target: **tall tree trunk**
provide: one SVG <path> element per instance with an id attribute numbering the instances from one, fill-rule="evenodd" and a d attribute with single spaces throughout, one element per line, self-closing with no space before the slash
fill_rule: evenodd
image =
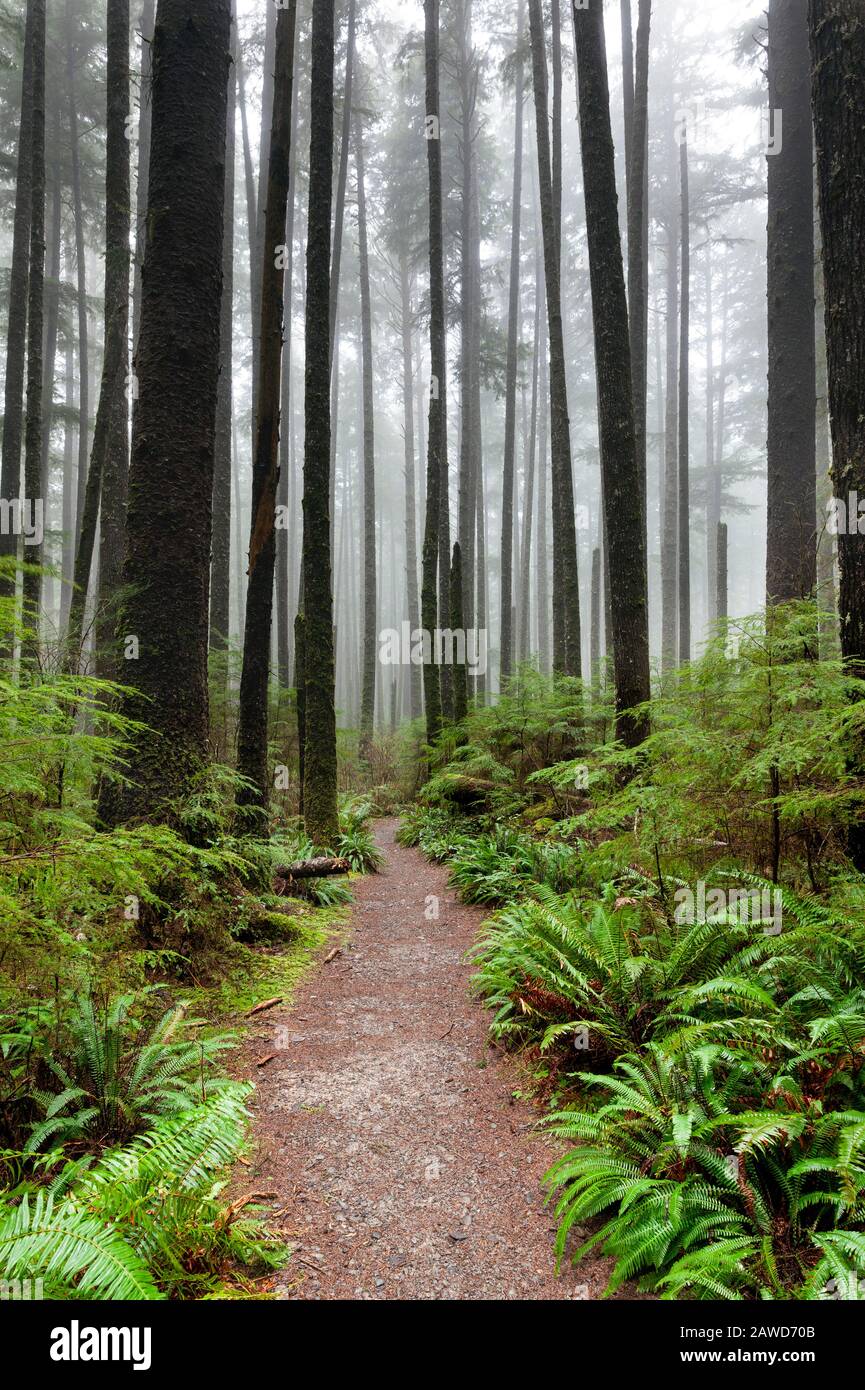
<path id="1" fill-rule="evenodd" d="M 438 622 L 437 575 L 439 565 L 442 494 L 447 492 L 446 356 L 439 72 L 439 0 L 424 0 L 425 30 L 425 94 L 429 200 L 430 326 L 431 384 L 429 405 L 426 504 L 422 561 L 421 622 L 426 642 L 432 643 Z M 440 671 L 429 651 L 423 667 L 427 741 L 431 746 L 440 733 L 442 720 L 442 697 Z"/>
<path id="2" fill-rule="evenodd" d="M 222 296 L 220 312 L 220 368 L 216 407 L 211 564 L 209 642 L 211 650 L 225 650 L 228 645 L 230 626 L 230 587 L 232 484 L 232 418 L 234 266 L 235 126 L 237 87 L 237 61 L 232 61 L 229 73 L 226 133 Z M 236 4 L 231 0 L 231 53 L 237 53 Z"/>
<path id="3" fill-rule="evenodd" d="M 33 0 L 33 19 L 30 257 L 27 311 L 28 331 L 23 505 L 44 508 L 45 501 L 42 490 L 42 441 L 45 232 L 45 106 L 46 0 Z M 39 543 L 27 547 L 28 568 L 23 574 L 23 604 L 25 620 L 33 633 L 27 649 L 34 664 L 37 660 L 40 622 L 42 543 L 40 534 Z"/>
<path id="4" fill-rule="evenodd" d="M 523 66 L 522 53 L 524 26 L 524 5 L 521 0 L 518 15 L 514 108 L 514 148 L 507 353 L 505 395 L 505 424 L 503 474 L 501 548 L 500 678 L 503 684 L 511 674 L 513 634 L 511 628 L 513 549 L 513 507 L 516 430 L 516 398 L 520 304 L 520 249 L 523 125 Z"/>
<path id="5" fill-rule="evenodd" d="M 304 762 L 304 815 L 307 832 L 315 845 L 332 845 L 338 832 L 332 576 L 329 508 L 330 434 L 330 246 L 333 184 L 334 62 L 334 10 L 329 0 L 313 0 L 311 47 L 312 51 L 307 256 L 305 387 L 304 530 L 303 546 L 305 715 Z"/>
<path id="6" fill-rule="evenodd" d="M 408 616 L 412 632 L 418 628 L 420 619 L 417 562 L 417 541 L 415 487 L 415 463 L 410 281 L 407 249 L 402 247 L 399 259 L 403 372 L 405 523 L 406 580 Z M 414 721 L 422 716 L 422 680 L 420 667 L 412 662 L 409 672 L 410 718 Z"/>
<path id="7" fill-rule="evenodd" d="M 672 207 L 668 205 L 668 218 L 666 232 L 666 387 L 663 530 L 661 559 L 662 579 L 662 672 L 674 670 L 677 662 L 678 640 L 677 628 L 678 606 L 678 333 L 678 237 Z"/>
<path id="8" fill-rule="evenodd" d="M 293 86 L 290 144 L 289 189 L 286 234 L 285 344 L 282 357 L 281 424 L 279 447 L 279 476 L 277 502 L 285 519 L 276 536 L 277 667 L 280 685 L 286 689 L 290 684 L 290 658 L 289 643 L 291 603 L 290 596 L 295 510 L 292 483 L 294 455 L 292 380 L 292 329 L 297 147 L 298 114 L 299 108 L 298 83 L 295 79 Z"/>
<path id="9" fill-rule="evenodd" d="M 539 410 L 538 450 L 537 581 L 537 610 L 539 667 L 542 674 L 549 675 L 551 671 L 549 577 L 547 542 L 548 489 L 549 470 L 548 465 L 548 436 L 549 396 L 547 387 L 548 375 L 546 307 L 544 282 L 538 252 L 536 263 L 536 292 L 541 306 L 538 368 L 539 376 L 538 390 Z"/>
<path id="10" fill-rule="evenodd" d="M 855 514 L 851 526 L 850 509 L 856 510 L 852 495 L 865 496 L 865 286 L 860 266 L 861 248 L 865 241 L 865 128 L 861 117 L 865 106 L 865 17 L 860 0 L 809 0 L 809 28 L 812 63 L 812 97 L 822 240 L 829 406 L 833 450 L 832 481 L 839 514 L 847 523 L 838 536 L 840 576 L 839 608 L 842 655 L 857 678 L 865 676 L 865 556 Z M 849 829 L 849 852 L 860 873 L 865 867 L 865 823 L 861 820 Z M 861 735 L 849 756 L 851 771 L 861 778 L 865 764 Z"/>
<path id="11" fill-rule="evenodd" d="M 639 478 L 640 467 L 636 449 L 628 318 L 620 237 L 602 5 L 594 5 L 588 10 L 574 11 L 579 93 L 579 111 L 598 388 L 602 490 L 610 564 L 613 662 L 618 735 L 628 747 L 638 744 L 648 733 L 647 717 L 632 710 L 650 699 L 646 539 Z"/>
<path id="12" fill-rule="evenodd" d="M 478 643 L 482 640 L 479 634 L 486 634 L 489 608 L 487 585 L 486 546 L 486 518 L 483 453 L 479 448 L 476 475 L 477 494 L 476 511 L 476 548 L 477 599 L 475 625 L 478 635 Z M 479 705 L 485 705 L 488 686 L 487 673 L 478 671 L 475 682 L 475 697 Z M 478 417 L 476 427 L 480 437 L 480 420 Z"/>
<path id="13" fill-rule="evenodd" d="M 287 8 L 279 10 L 276 22 L 274 84 L 268 156 L 264 227 L 261 244 L 261 315 L 258 348 L 259 372 L 253 461 L 248 580 L 238 721 L 238 769 L 253 784 L 238 795 L 239 805 L 267 807 L 271 779 L 268 768 L 268 693 L 276 543 L 275 531 L 285 275 L 283 243 L 287 209 L 296 12 L 296 0 L 290 0 Z"/>
<path id="14" fill-rule="evenodd" d="M 633 154 L 633 141 L 635 90 L 633 23 L 631 0 L 620 0 L 621 28 L 624 143 L 626 180 L 630 179 Z"/>
<path id="15" fill-rule="evenodd" d="M 141 280 L 147 233 L 148 178 L 151 142 L 151 111 L 152 47 L 154 23 L 154 0 L 143 0 L 139 28 L 141 43 L 136 194 L 135 249 L 133 277 L 132 337 L 133 355 L 137 352 L 137 346 L 140 324 L 142 284 Z"/>
<path id="16" fill-rule="evenodd" d="M 540 296 L 536 295 L 534 318 L 532 364 L 532 388 L 528 446 L 525 465 L 522 550 L 520 560 L 520 591 L 519 656 L 522 663 L 528 662 L 531 654 L 531 562 L 538 424 L 538 403 L 540 341 L 541 327 Z"/>
<path id="17" fill-rule="evenodd" d="M 82 656 L 85 612 L 101 505 L 99 611 L 100 675 L 114 675 L 113 661 L 106 662 L 100 647 L 109 641 L 115 625 L 107 622 L 105 607 L 112 608 L 123 569 L 123 524 L 128 477 L 127 458 L 127 386 L 130 202 L 127 124 L 129 109 L 129 0 L 108 0 L 108 26 L 104 323 L 105 344 L 98 405 L 77 544 L 67 646 L 67 662 L 74 668 Z"/>
<path id="18" fill-rule="evenodd" d="M 553 537 L 553 578 L 554 668 L 559 674 L 579 676 L 581 655 L 578 569 L 573 486 L 559 264 L 560 250 L 556 226 L 553 175 L 551 167 L 547 94 L 547 73 L 542 15 L 540 0 L 529 0 L 541 212 L 550 354 L 550 394 L 552 437 Z"/>
<path id="19" fill-rule="evenodd" d="M 374 403 L 372 341 L 372 321 L 362 118 L 359 112 L 355 117 L 355 139 L 357 186 L 359 265 L 361 309 L 363 447 L 363 513 L 364 521 L 362 683 L 360 731 L 360 755 L 362 760 L 370 762 L 375 712 L 375 682 L 378 664 L 376 636 L 377 615 L 376 528 Z"/>
<path id="20" fill-rule="evenodd" d="M 816 433 L 818 538 L 817 543 L 817 593 L 819 608 L 819 648 L 821 657 L 837 657 L 839 648 L 836 581 L 837 551 L 837 537 L 828 526 L 829 510 L 832 506 L 831 443 L 828 390 L 824 279 L 819 211 L 819 198 L 815 196 L 815 284 L 816 306 Z M 817 191 L 815 167 L 815 195 Z"/>
<path id="21" fill-rule="evenodd" d="M 352 100 L 355 60 L 356 34 L 356 0 L 349 0 L 347 23 L 347 39 L 340 140 L 340 155 L 336 182 L 333 236 L 331 256 L 331 282 L 329 320 L 331 366 L 331 436 L 329 497 L 332 553 L 334 546 L 335 496 L 339 409 L 339 352 L 338 343 L 340 320 L 339 308 L 347 181 L 351 138 Z"/>
<path id="22" fill-rule="evenodd" d="M 590 663 L 592 698 L 597 700 L 600 690 L 600 663 L 601 641 L 600 634 L 601 612 L 601 553 L 599 547 L 595 547 L 592 552 L 591 589 Z"/>
<path id="23" fill-rule="evenodd" d="M 269 155 L 274 98 L 276 25 L 279 10 L 276 4 L 266 4 L 264 59 L 263 63 L 261 117 L 259 131 L 258 183 L 255 199 L 254 237 L 251 248 L 251 279 L 250 283 L 252 340 L 252 403 L 253 455 L 256 445 L 257 400 L 261 374 L 259 327 L 261 322 L 263 285 L 262 276 L 262 261 L 265 230 L 266 202 L 264 191 L 269 174 Z"/>
<path id="24" fill-rule="evenodd" d="M 631 357 L 638 478 L 643 525 L 646 530 L 646 421 L 648 312 L 647 296 L 646 234 L 648 223 L 648 209 L 646 199 L 648 139 L 648 101 L 651 0 L 639 0 L 636 54 L 636 71 L 632 134 L 632 148 L 627 167 L 628 291 L 629 336 Z"/>
<path id="25" fill-rule="evenodd" d="M 45 348 L 43 368 L 42 402 L 41 495 L 47 500 L 49 496 L 50 447 L 53 418 L 57 346 L 59 319 L 62 230 L 62 184 L 60 160 L 60 107 L 56 92 L 52 94 L 52 136 L 50 249 L 46 270 L 45 299 Z"/>
<path id="26" fill-rule="evenodd" d="M 728 616 L 728 539 L 726 523 L 718 522 L 715 547 L 716 557 L 715 600 L 716 617 L 720 621 L 725 621 Z"/>
<path id="27" fill-rule="evenodd" d="M 137 639 L 134 687 L 123 699 L 123 713 L 148 725 L 134 740 L 128 763 L 129 781 L 110 810 L 112 819 L 171 817 L 176 798 L 185 795 L 207 759 L 208 721 L 207 663 L 208 595 L 216 402 L 219 367 L 227 91 L 230 56 L 230 0 L 158 0 L 153 52 L 152 145 L 149 173 L 150 202 L 161 214 L 149 220 L 137 361 L 139 396 L 133 431 L 128 510 L 123 631 Z"/>
<path id="28" fill-rule="evenodd" d="M 62 575 L 59 631 L 64 632 L 67 622 L 73 576 L 74 556 L 75 476 L 75 431 L 72 423 L 75 399 L 74 390 L 74 360 L 71 333 L 65 342 L 65 397 L 62 510 Z"/>
<path id="29" fill-rule="evenodd" d="M 108 678 L 118 675 L 113 641 L 115 633 L 117 595 L 122 581 L 129 460 L 128 393 L 128 350 L 131 206 L 130 177 L 130 146 L 127 129 L 130 111 L 129 32 L 129 0 L 108 0 L 108 80 L 107 89 L 105 355 L 94 446 L 101 422 L 103 392 L 108 392 L 101 488 L 98 607 L 100 619 L 97 648 L 97 672 Z"/>
<path id="30" fill-rule="evenodd" d="M 451 601 L 450 626 L 454 632 L 465 631 L 465 620 L 463 608 L 462 568 L 460 544 L 455 542 L 453 549 L 450 577 L 450 597 Z M 454 720 L 458 724 L 465 720 L 468 709 L 468 693 L 467 670 L 465 663 L 455 663 L 453 681 L 454 707 Z"/>
<path id="31" fill-rule="evenodd" d="M 34 0 L 28 0 L 22 76 L 21 103 L 16 173 L 15 207 L 6 346 L 2 456 L 0 463 L 0 496 L 8 501 L 19 496 L 21 484 L 21 461 L 24 415 L 24 394 L 32 191 Z M 18 534 L 10 527 L 0 529 L 0 558 L 16 556 L 18 545 Z M 14 593 L 14 578 L 8 575 L 0 592 Z"/>
<path id="32" fill-rule="evenodd" d="M 716 585 L 714 579 L 717 567 L 716 544 L 720 514 L 716 507 L 715 429 L 714 329 L 713 266 L 711 233 L 707 226 L 705 278 L 706 316 L 706 432 L 705 436 L 706 516 L 706 570 L 707 616 L 710 624 L 716 620 Z"/>
<path id="33" fill-rule="evenodd" d="M 680 149 L 681 229 L 681 289 L 678 422 L 678 595 L 679 617 L 678 658 L 680 665 L 690 661 L 691 653 L 690 542 L 689 453 L 690 290 L 690 210 L 687 132 L 684 132 Z"/>
<path id="34" fill-rule="evenodd" d="M 75 53 L 73 45 L 75 26 L 73 18 L 72 0 L 67 0 L 66 10 L 67 81 L 70 147 L 70 163 L 76 251 L 79 385 L 79 419 L 75 525 L 76 553 L 79 545 L 84 519 L 89 452 L 90 392 L 89 340 L 86 274 L 86 257 L 81 183 L 77 96 L 75 80 Z"/>
<path id="35" fill-rule="evenodd" d="M 769 113 L 783 112 L 780 148 L 768 153 L 768 231 L 767 254 L 768 351 L 767 534 L 766 584 L 768 601 L 782 602 L 813 595 L 816 585 L 816 389 L 814 273 L 813 154 L 807 0 L 770 0 L 768 27 Z"/>
<path id="36" fill-rule="evenodd" d="M 476 242 L 479 236 L 478 221 L 475 214 L 476 172 L 476 122 L 478 62 L 472 43 L 472 0 L 461 0 L 456 17 L 457 41 L 456 65 L 460 97 L 461 197 L 460 271 L 460 436 L 458 486 L 458 532 L 461 560 L 460 570 L 466 622 L 472 622 L 473 564 L 475 532 L 476 470 L 476 442 L 472 426 L 475 386 L 478 369 L 475 335 L 480 290 L 476 262 Z"/>

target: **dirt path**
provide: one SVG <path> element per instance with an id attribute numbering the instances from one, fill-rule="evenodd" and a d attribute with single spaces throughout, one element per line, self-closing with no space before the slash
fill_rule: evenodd
<path id="1" fill-rule="evenodd" d="M 380 874 L 356 881 L 350 931 L 339 957 L 315 970 L 289 1008 L 264 1015 L 250 1041 L 250 1069 L 257 1083 L 257 1151 L 250 1185 L 278 1193 L 275 1208 L 296 1253 L 282 1277 L 281 1297 L 293 1299 L 552 1299 L 597 1297 L 605 1279 L 606 1261 L 553 1273 L 553 1216 L 543 1208 L 540 1181 L 553 1152 L 531 1131 L 538 1112 L 512 1095 L 521 1083 L 515 1063 L 487 1044 L 487 1015 L 467 991 L 472 968 L 463 961 L 484 913 L 461 904 L 447 886 L 447 871 L 394 842 L 396 820 L 379 821 L 375 834 L 387 860 Z M 253 1059 L 276 1049 L 277 1056 L 259 1071 Z M 429 919 L 437 897 L 439 920 Z"/>

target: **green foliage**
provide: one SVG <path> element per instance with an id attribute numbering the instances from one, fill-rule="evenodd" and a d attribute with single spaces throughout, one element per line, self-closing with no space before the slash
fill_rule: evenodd
<path id="1" fill-rule="evenodd" d="M 148 1026 L 131 1013 L 137 998 L 130 993 L 105 1002 L 90 993 L 73 997 L 71 1013 L 55 1023 L 50 1039 L 44 1039 L 41 1052 L 55 1087 L 33 1091 L 45 1117 L 34 1126 L 26 1148 L 29 1153 L 42 1149 L 48 1140 L 87 1147 L 123 1141 L 158 1117 L 185 1111 L 209 1091 L 225 1083 L 213 1075 L 213 1063 L 232 1042 L 227 1036 L 192 1039 L 183 1035 L 189 1027 L 184 1003 L 171 1007 Z"/>
<path id="2" fill-rule="evenodd" d="M 248 1114 L 244 1103 L 252 1088 L 234 1082 L 195 1107 L 161 1120 L 126 1146 L 108 1150 L 93 1166 L 67 1161 L 58 1169 L 48 1190 L 27 1184 L 0 1199 L 0 1278 L 42 1278 L 54 1298 L 151 1299 L 205 1297 L 236 1264 L 274 1265 L 280 1261 L 279 1246 L 266 1234 L 256 1213 L 221 1200 L 227 1169 L 242 1151 Z"/>

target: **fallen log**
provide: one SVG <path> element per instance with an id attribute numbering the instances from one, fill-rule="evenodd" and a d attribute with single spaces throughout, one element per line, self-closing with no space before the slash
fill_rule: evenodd
<path id="1" fill-rule="evenodd" d="M 350 866 L 348 859 L 323 856 L 303 860 L 277 867 L 273 872 L 276 878 L 297 879 L 318 877 L 348 872 Z"/>

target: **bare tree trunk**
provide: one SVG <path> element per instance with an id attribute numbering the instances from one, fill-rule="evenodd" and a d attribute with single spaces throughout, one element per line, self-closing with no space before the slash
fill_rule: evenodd
<path id="1" fill-rule="evenodd" d="M 137 351 L 141 306 L 141 277 L 145 251 L 151 130 L 152 45 L 154 25 L 154 0 L 143 0 L 140 19 L 141 52 L 136 194 L 135 252 L 133 278 L 133 319 L 132 330 L 133 356 Z"/>
<path id="2" fill-rule="evenodd" d="M 501 552 L 500 678 L 502 685 L 511 674 L 513 636 L 511 627 L 513 544 L 513 508 L 516 429 L 516 398 L 520 295 L 520 248 L 523 128 L 523 70 L 522 51 L 524 28 L 524 5 L 520 0 L 517 36 L 517 62 L 515 78 L 515 119 L 508 326 L 505 396 L 505 422 L 502 509 Z"/>
<path id="3" fill-rule="evenodd" d="M 681 299 L 679 364 L 678 439 L 678 579 L 679 635 L 678 658 L 680 664 L 689 663 L 691 656 L 690 541 L 689 455 L 690 243 L 690 212 L 687 132 L 683 132 L 680 150 L 681 222 Z"/>
<path id="4" fill-rule="evenodd" d="M 217 395 L 214 468 L 209 639 L 211 650 L 225 650 L 228 645 L 230 626 L 230 591 L 233 409 L 232 404 L 233 354 L 235 143 L 235 120 L 237 89 L 236 60 L 230 64 L 226 137 L 223 257 L 223 279 L 220 315 L 220 370 Z M 236 3 L 232 0 L 231 54 L 237 52 Z"/>
<path id="5" fill-rule="evenodd" d="M 24 473 L 23 499 L 34 507 L 45 505 L 42 490 L 42 437 L 45 232 L 45 112 L 46 0 L 33 0 L 33 20 L 30 257 L 27 312 L 28 331 Z M 23 607 L 25 622 L 33 634 L 25 649 L 34 666 L 38 660 L 41 590 L 42 538 L 38 543 L 27 547 L 28 568 L 23 574 Z"/>
<path id="6" fill-rule="evenodd" d="M 378 664 L 376 639 L 377 621 L 376 517 L 375 474 L 374 393 L 372 345 L 372 321 L 362 116 L 358 113 L 355 119 L 355 138 L 357 181 L 359 263 L 361 305 L 363 441 L 363 509 L 364 521 L 362 687 L 360 730 L 360 757 L 368 763 L 371 752 L 375 712 L 375 681 Z"/>
<path id="7" fill-rule="evenodd" d="M 783 113 L 780 147 L 769 152 L 767 162 L 768 186 L 767 299 L 768 309 L 767 575 L 767 600 L 781 602 L 812 596 L 816 587 L 816 399 L 813 180 L 813 154 L 807 0 L 770 0 L 768 30 L 769 111 Z"/>
<path id="8" fill-rule="evenodd" d="M 476 250 L 479 228 L 475 212 L 476 179 L 475 156 L 478 61 L 472 43 L 472 0 L 461 0 L 454 20 L 457 28 L 456 62 L 460 101 L 461 205 L 460 264 L 460 432 L 457 527 L 461 558 L 460 572 L 464 602 L 464 614 L 467 624 L 472 622 L 476 486 L 476 442 L 472 426 L 475 390 L 478 369 L 476 335 L 480 290 Z"/>
<path id="9" fill-rule="evenodd" d="M 727 527 L 726 523 L 718 522 L 715 547 L 716 557 L 715 604 L 717 620 L 724 621 L 728 616 L 728 546 Z"/>
<path id="10" fill-rule="evenodd" d="M 97 657 L 97 673 L 107 678 L 118 677 L 117 656 L 114 644 L 118 594 L 122 583 L 129 462 L 128 328 L 129 324 L 131 199 L 130 180 L 130 146 L 127 129 L 130 111 L 129 0 L 108 0 L 108 73 L 106 171 L 106 343 L 94 445 L 101 425 L 102 393 L 108 391 L 106 432 L 101 466 Z"/>
<path id="11" fill-rule="evenodd" d="M 650 700 L 648 625 L 648 593 L 645 522 L 638 476 L 640 469 L 636 448 L 627 305 L 620 238 L 602 6 L 596 5 L 589 10 L 574 12 L 579 91 L 579 110 L 599 403 L 602 489 L 609 555 L 613 660 L 618 736 L 628 747 L 640 743 L 649 732 L 646 713 L 634 714 L 634 707 Z"/>
<path id="12" fill-rule="evenodd" d="M 290 0 L 287 8 L 279 10 L 276 22 L 274 87 L 268 155 L 265 216 L 262 240 L 258 390 L 253 465 L 248 580 L 238 724 L 238 769 L 254 786 L 240 791 L 239 805 L 267 807 L 271 780 L 267 758 L 268 724 L 268 693 L 276 540 L 275 530 L 285 275 L 283 244 L 287 211 L 296 13 L 296 0 Z"/>
<path id="13" fill-rule="evenodd" d="M 67 86 L 69 120 L 71 176 L 76 250 L 79 383 L 79 417 L 75 528 L 76 552 L 79 545 L 84 519 L 89 452 L 89 359 L 86 260 L 80 166 L 77 102 L 73 40 L 75 30 L 71 0 L 66 1 Z"/>
<path id="14" fill-rule="evenodd" d="M 293 610 L 290 600 L 293 543 L 294 513 L 292 479 L 294 464 L 294 448 L 292 382 L 292 328 L 297 147 L 298 111 L 298 83 L 296 79 L 293 84 L 290 148 L 288 207 L 285 241 L 286 248 L 285 309 L 285 344 L 282 357 L 281 418 L 279 454 L 278 506 L 282 509 L 283 525 L 277 529 L 276 544 L 277 667 L 280 685 L 286 689 L 290 684 L 290 614 Z"/>
<path id="15" fill-rule="evenodd" d="M 65 343 L 65 399 L 62 512 L 62 574 L 59 631 L 64 632 L 67 622 L 74 566 L 75 458 L 75 436 L 72 420 L 74 409 L 74 363 L 72 339 L 70 334 Z"/>
<path id="16" fill-rule="evenodd" d="M 333 185 L 334 65 L 334 6 L 326 0 L 313 0 L 311 47 L 312 51 L 305 342 L 305 420 L 303 576 L 304 602 L 303 630 L 305 691 L 304 815 L 307 832 L 317 847 L 331 844 L 338 833 L 333 611 L 329 502 L 330 441 L 330 246 Z"/>
<path id="17" fill-rule="evenodd" d="M 34 0 L 28 0 L 25 35 L 16 177 L 15 206 L 6 347 L 2 457 L 0 464 L 0 495 L 7 500 L 19 497 L 21 483 L 21 460 L 24 414 L 24 393 L 32 196 Z M 0 558 L 16 556 L 18 545 L 18 535 L 10 528 L 0 528 Z M 7 576 L 0 592 L 14 593 L 14 577 Z"/>
<path id="18" fill-rule="evenodd" d="M 439 71 L 439 0 L 424 0 L 426 126 L 429 192 L 430 326 L 431 382 L 429 409 L 426 502 L 422 566 L 421 623 L 427 640 L 432 642 L 437 622 L 438 606 L 436 588 L 440 552 L 442 497 L 447 492 L 446 337 L 445 323 Z M 431 658 L 424 663 L 424 696 L 428 745 L 432 745 L 440 733 L 442 720 L 442 694 L 439 669 Z"/>
<path id="19" fill-rule="evenodd" d="M 540 0 L 529 0 L 538 154 L 538 163 L 550 353 L 550 394 L 552 429 L 553 543 L 553 666 L 558 673 L 579 677 L 581 654 L 578 570 L 573 485 L 559 267 L 560 249 L 556 223 L 553 175 L 551 166 L 547 100 L 547 74 L 542 16 Z"/>
<path id="20" fill-rule="evenodd" d="M 519 624 L 520 662 L 528 662 L 531 652 L 531 614 L 530 593 L 531 559 L 537 443 L 539 369 L 541 314 L 540 296 L 536 295 L 534 319 L 532 368 L 532 390 L 528 447 L 525 466 L 523 539 L 522 540 L 520 593 L 521 615 Z"/>
<path id="21" fill-rule="evenodd" d="M 628 282 L 629 339 L 631 355 L 638 478 L 644 532 L 646 528 L 646 467 L 647 332 L 648 328 L 646 242 L 648 211 L 646 195 L 648 140 L 648 100 L 651 0 L 639 0 L 632 138 L 632 148 L 627 168 Z"/>
<path id="22" fill-rule="evenodd" d="M 213 457 L 219 356 L 227 89 L 230 54 L 230 8 L 228 0 L 159 0 L 154 36 L 152 100 L 152 146 L 149 173 L 150 200 L 163 213 L 149 225 L 137 359 L 139 397 L 133 433 L 129 493 L 123 631 L 136 637 L 138 651 L 133 686 L 122 702 L 122 713 L 147 725 L 133 740 L 128 763 L 129 781 L 110 808 L 111 819 L 170 818 L 207 760 L 208 722 L 207 651 Z"/>
<path id="23" fill-rule="evenodd" d="M 407 250 L 402 248 L 399 262 L 401 305 L 401 325 L 403 368 L 403 388 L 405 480 L 405 543 L 408 616 L 412 632 L 416 632 L 420 619 L 417 563 L 417 537 L 416 522 L 413 381 L 410 287 Z M 409 670 L 410 690 L 410 716 L 413 722 L 422 716 L 422 683 L 420 667 L 412 663 Z"/>

